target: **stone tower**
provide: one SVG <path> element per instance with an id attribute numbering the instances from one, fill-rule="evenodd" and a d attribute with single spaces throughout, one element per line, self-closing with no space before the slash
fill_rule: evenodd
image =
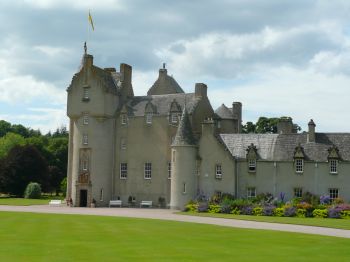
<path id="1" fill-rule="evenodd" d="M 197 146 L 192 131 L 190 120 L 185 107 L 182 114 L 182 115 L 174 141 L 171 147 L 172 148 L 171 157 L 172 170 L 171 185 L 171 192 L 170 207 L 173 209 L 184 209 L 185 204 L 190 200 L 195 198 L 197 183 Z"/>
<path id="2" fill-rule="evenodd" d="M 115 113 L 119 104 L 118 85 L 113 76 L 113 70 L 109 69 L 102 69 L 93 65 L 93 56 L 86 53 L 86 45 L 81 67 L 78 73 L 75 74 L 68 89 L 67 114 L 70 120 L 69 150 L 67 192 L 67 198 L 72 198 L 74 206 L 80 206 L 84 207 L 89 206 L 95 200 L 97 205 L 107 205 L 113 192 L 112 192 L 114 161 Z"/>

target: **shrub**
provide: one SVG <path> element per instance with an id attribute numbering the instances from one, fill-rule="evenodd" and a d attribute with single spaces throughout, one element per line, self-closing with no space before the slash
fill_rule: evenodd
<path id="1" fill-rule="evenodd" d="M 284 208 L 275 208 L 273 212 L 273 215 L 277 217 L 282 217 L 284 214 Z"/>
<path id="2" fill-rule="evenodd" d="M 348 219 L 350 219 L 350 210 L 343 210 L 341 213 L 341 218 Z"/>
<path id="3" fill-rule="evenodd" d="M 231 210 L 233 211 L 229 212 L 234 215 L 240 215 L 241 213 L 239 209 L 237 208 L 235 208 Z"/>
<path id="4" fill-rule="evenodd" d="M 338 197 L 338 198 L 333 199 L 332 203 L 335 204 L 343 204 L 344 202 L 344 200 L 343 199 Z"/>
<path id="5" fill-rule="evenodd" d="M 258 216 L 262 216 L 263 214 L 263 208 L 261 207 L 255 207 L 254 209 L 253 207 L 252 213 L 253 215 Z"/>
<path id="6" fill-rule="evenodd" d="M 284 208 L 284 216 L 287 217 L 292 217 L 296 216 L 297 210 L 297 208 L 293 206 L 288 206 Z"/>
<path id="7" fill-rule="evenodd" d="M 193 201 L 192 199 L 185 207 L 185 211 L 188 212 L 196 212 L 198 208 L 198 203 Z"/>
<path id="8" fill-rule="evenodd" d="M 208 212 L 208 207 L 209 209 L 208 202 L 200 202 L 198 203 L 197 212 Z"/>
<path id="9" fill-rule="evenodd" d="M 229 214 L 233 208 L 234 199 L 233 199 L 229 197 L 224 197 L 220 205 L 221 205 L 221 213 L 224 213 Z"/>
<path id="10" fill-rule="evenodd" d="M 309 192 L 307 192 L 303 194 L 302 197 L 301 201 L 304 202 L 306 202 L 312 205 L 313 206 L 317 206 L 320 202 L 320 200 L 318 196 L 313 194 Z"/>
<path id="11" fill-rule="evenodd" d="M 299 208 L 301 209 L 297 209 L 296 216 L 300 218 L 305 218 L 306 216 L 307 210 L 305 209 Z"/>
<path id="12" fill-rule="evenodd" d="M 250 200 L 246 199 L 236 199 L 231 202 L 232 209 L 237 208 L 240 210 L 241 210 L 246 206 L 251 206 L 252 204 L 252 202 Z"/>
<path id="13" fill-rule="evenodd" d="M 273 216 L 274 209 L 276 208 L 275 206 L 271 205 L 267 205 L 263 207 L 263 215 L 266 216 Z"/>
<path id="14" fill-rule="evenodd" d="M 332 206 L 334 207 L 330 207 L 328 210 L 328 217 L 331 218 L 337 218 L 337 219 L 341 218 L 341 212 L 344 211 L 340 208 L 336 206 Z"/>
<path id="15" fill-rule="evenodd" d="M 315 209 L 312 213 L 312 215 L 316 218 L 326 218 L 328 215 L 328 210 L 326 209 Z"/>
<path id="16" fill-rule="evenodd" d="M 41 188 L 40 184 L 39 184 L 35 182 L 30 182 L 27 186 L 24 193 L 24 197 L 28 199 L 39 199 L 41 196 Z"/>
<path id="17" fill-rule="evenodd" d="M 240 213 L 243 215 L 252 215 L 253 213 L 253 207 L 251 206 L 244 206 L 240 209 Z"/>
<path id="18" fill-rule="evenodd" d="M 217 204 L 209 204 L 208 212 L 211 213 L 220 213 L 221 209 L 221 206 Z"/>
<path id="19" fill-rule="evenodd" d="M 301 201 L 301 198 L 299 197 L 294 197 L 296 198 L 292 198 L 291 201 L 290 201 L 293 206 L 297 206 Z"/>

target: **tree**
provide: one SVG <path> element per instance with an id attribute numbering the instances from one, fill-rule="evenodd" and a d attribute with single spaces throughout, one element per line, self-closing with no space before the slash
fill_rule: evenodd
<path id="1" fill-rule="evenodd" d="M 12 148 L 18 145 L 24 145 L 25 143 L 25 139 L 20 135 L 12 133 L 7 133 L 6 135 L 0 138 L 0 158 L 4 158 Z"/>
<path id="2" fill-rule="evenodd" d="M 243 124 L 242 132 L 245 133 L 255 133 L 256 125 L 252 122 L 248 121 L 244 126 Z"/>
<path id="3" fill-rule="evenodd" d="M 8 154 L 0 163 L 0 188 L 1 192 L 11 194 L 9 195 L 23 196 L 24 191 L 29 182 L 36 182 L 42 185 L 43 189 L 46 187 L 47 189 L 47 162 L 38 150 L 34 146 L 30 145 L 21 146 L 17 145 L 10 150 Z"/>
<path id="4" fill-rule="evenodd" d="M 0 137 L 2 137 L 6 135 L 6 134 L 12 130 L 11 128 L 11 124 L 10 123 L 3 120 L 0 120 Z"/>
<path id="5" fill-rule="evenodd" d="M 254 124 L 253 122 L 247 122 L 244 126 L 243 124 L 242 132 L 245 133 L 258 133 L 263 134 L 267 133 L 272 134 L 277 133 L 277 125 L 281 118 L 282 119 L 288 119 L 293 120 L 289 117 L 285 117 L 285 116 L 278 118 L 269 118 L 265 117 L 261 116 L 263 117 L 259 117 L 258 121 Z M 294 129 L 298 131 L 301 131 L 300 125 L 294 124 Z"/>

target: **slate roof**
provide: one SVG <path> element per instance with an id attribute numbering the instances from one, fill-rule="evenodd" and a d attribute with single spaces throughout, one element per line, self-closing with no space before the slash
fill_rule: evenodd
<path id="1" fill-rule="evenodd" d="M 286 160 L 289 161 L 293 160 L 295 148 L 300 144 L 304 151 L 306 160 L 317 161 L 327 161 L 328 155 L 328 149 L 334 145 L 339 149 L 339 153 L 341 160 L 350 161 L 350 133 L 316 133 L 316 143 L 307 143 L 307 133 L 303 133 L 301 134 L 220 134 L 219 138 L 230 152 L 232 156 L 236 156 L 239 158 L 246 158 L 246 150 L 251 143 L 252 143 L 256 146 L 259 159 L 274 161 L 282 161 Z"/>
<path id="2" fill-rule="evenodd" d="M 193 135 L 191 125 L 187 111 L 185 106 L 183 111 L 176 135 L 172 144 L 172 146 L 191 145 L 195 145 L 196 141 Z"/>
<path id="3" fill-rule="evenodd" d="M 160 69 L 159 72 L 159 76 L 158 78 L 149 90 L 148 89 L 147 95 L 152 95 L 169 94 L 180 93 L 184 93 L 184 91 L 183 90 L 172 76 L 167 75 L 167 70 L 165 69 Z"/>
<path id="4" fill-rule="evenodd" d="M 180 93 L 178 94 L 155 95 L 147 96 L 136 96 L 129 100 L 126 105 L 127 110 L 129 116 L 145 116 L 145 109 L 147 104 L 150 103 L 152 104 L 155 111 L 153 115 L 163 115 L 167 116 L 169 114 L 170 110 L 171 103 L 175 100 L 180 106 L 182 111 L 186 102 L 186 107 L 187 111 L 191 114 L 194 110 L 201 98 L 196 97 L 194 93 Z"/>
<path id="5" fill-rule="evenodd" d="M 215 113 L 222 119 L 234 119 L 233 112 L 232 114 L 232 109 L 231 109 L 227 107 L 226 107 L 223 103 L 220 107 L 215 110 Z"/>

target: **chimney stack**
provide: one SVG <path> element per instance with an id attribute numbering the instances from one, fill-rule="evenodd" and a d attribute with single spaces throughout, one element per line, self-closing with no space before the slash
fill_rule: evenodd
<path id="1" fill-rule="evenodd" d="M 311 119 L 308 124 L 308 129 L 307 140 L 308 144 L 310 142 L 315 142 L 316 138 L 315 137 L 315 129 L 316 125 L 313 120 L 314 119 Z"/>
<path id="2" fill-rule="evenodd" d="M 232 105 L 232 110 L 233 118 L 236 119 L 237 119 L 237 133 L 241 133 L 242 131 L 242 103 L 240 102 L 233 102 Z"/>
<path id="3" fill-rule="evenodd" d="M 196 83 L 195 86 L 195 96 L 198 97 L 207 97 L 207 85 L 203 83 Z"/>

